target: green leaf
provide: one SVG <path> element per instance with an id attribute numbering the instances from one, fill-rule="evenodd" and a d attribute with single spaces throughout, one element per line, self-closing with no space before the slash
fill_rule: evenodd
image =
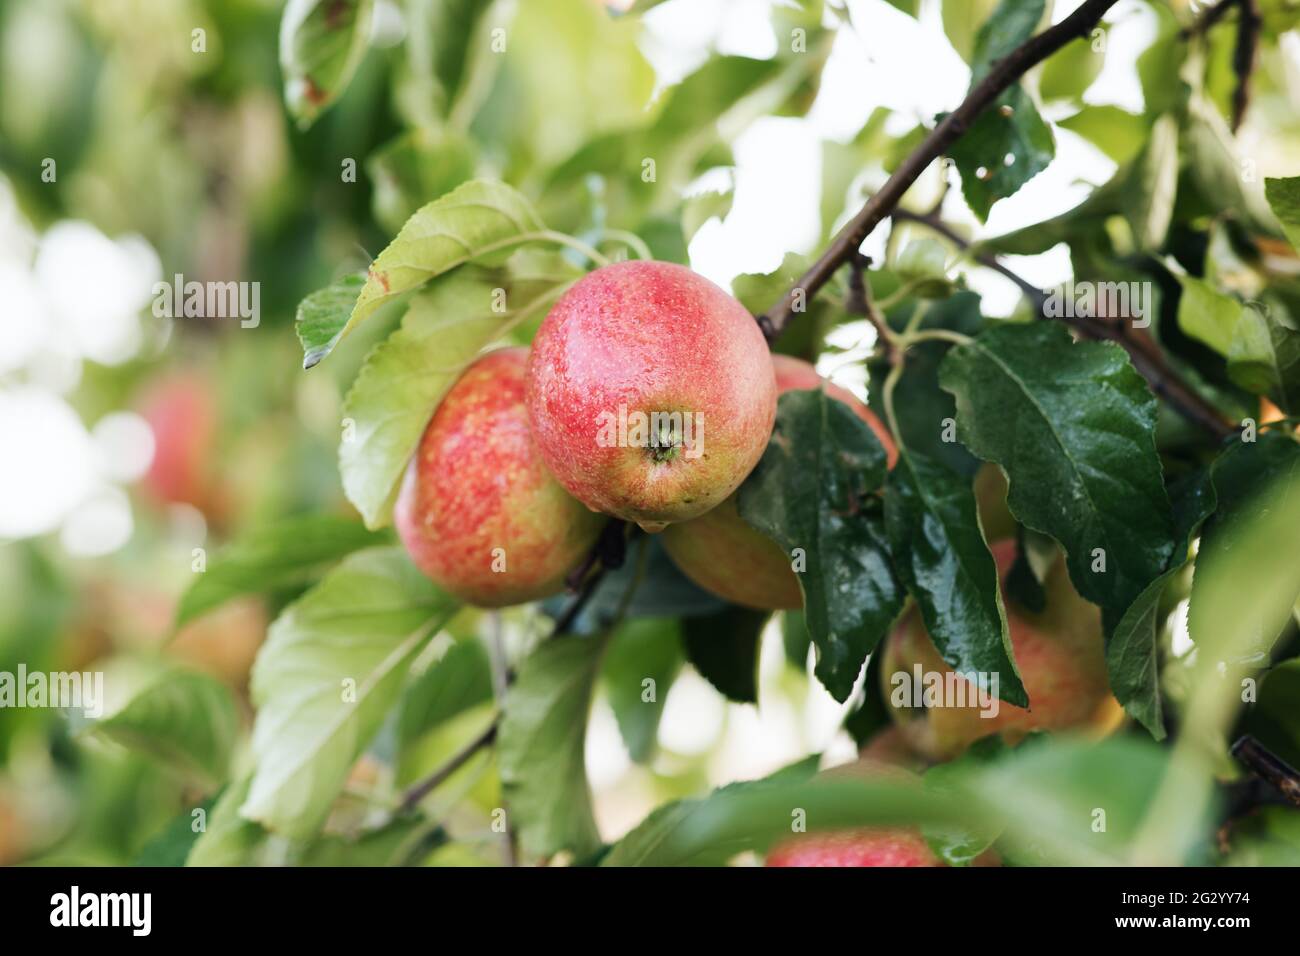
<path id="1" fill-rule="evenodd" d="M 1082 37 L 1074 40 L 1048 58 L 1040 74 L 1038 87 L 1040 96 L 1044 101 L 1061 100 L 1079 101 L 1099 74 L 1104 64 L 1104 49 L 1096 50 L 1092 37 Z"/>
<path id="2" fill-rule="evenodd" d="M 240 814 L 286 836 L 301 838 L 313 835 L 324 821 L 351 768 L 397 699 L 413 659 L 431 636 L 457 609 L 457 604 L 418 572 L 399 548 L 378 548 L 354 553 L 307 594 L 286 609 L 273 624 L 253 670 L 252 695 L 258 710 L 252 739 L 256 770 Z"/>
<path id="3" fill-rule="evenodd" d="M 1231 296 L 1218 292 L 1208 281 L 1186 275 L 1176 275 L 1182 287 L 1177 314 L 1177 322 L 1183 332 L 1209 346 L 1222 355 L 1227 356 L 1231 347 L 1234 333 L 1243 311 L 1242 303 Z"/>
<path id="4" fill-rule="evenodd" d="M 1071 578 L 1080 594 L 1103 607 L 1126 608 L 1165 567 L 1174 545 L 1172 518 L 1155 444 L 1156 401 L 1122 349 L 1109 343 L 1074 343 L 1064 325 L 1046 321 L 993 328 L 950 351 L 940 371 L 941 385 L 955 395 L 959 438 L 978 456 L 1001 465 L 1010 482 L 1007 504 L 1020 523 L 1055 538 L 1065 549 Z"/>
<path id="5" fill-rule="evenodd" d="M 284 77 L 284 98 L 290 113 L 304 129 L 344 91 L 367 49 L 373 11 L 373 0 L 289 0 L 282 15 L 279 42 L 281 71 Z"/>
<path id="6" fill-rule="evenodd" d="M 1145 148 L 1125 183 L 1123 194 L 1123 207 L 1138 248 L 1144 250 L 1156 250 L 1163 246 L 1173 217 L 1179 167 L 1177 122 L 1171 114 L 1165 114 L 1155 122 Z"/>
<path id="7" fill-rule="evenodd" d="M 267 592 L 309 582 L 329 564 L 356 550 L 381 543 L 382 537 L 367 530 L 354 520 L 338 516 L 323 514 L 288 519 L 276 525 L 258 528 L 220 551 L 186 591 L 179 602 L 175 624 L 176 629 L 239 595 Z"/>
<path id="8" fill-rule="evenodd" d="M 243 777 L 226 786 L 217 797 L 211 811 L 206 813 L 204 826 L 190 850 L 185 862 L 185 866 L 246 866 L 259 864 L 268 843 L 268 834 L 263 827 L 242 817 L 238 811 L 248 796 L 251 777 Z"/>
<path id="9" fill-rule="evenodd" d="M 866 512 L 866 496 L 880 486 L 886 471 L 886 454 L 871 429 L 843 403 L 831 400 L 820 390 L 790 392 L 780 397 L 774 432 L 764 455 L 739 491 L 738 507 L 741 517 L 793 554 L 797 548 L 806 558 L 806 570 L 799 574 L 806 623 L 817 651 L 816 675 L 838 701 L 847 700 L 865 659 L 887 632 L 900 612 L 904 596 L 890 565 L 882 517 Z"/>
<path id="10" fill-rule="evenodd" d="M 294 862 L 297 866 L 316 867 L 387 867 L 416 865 L 435 848 L 447 842 L 447 834 L 440 826 L 433 824 L 418 813 L 411 813 L 388 821 L 380 826 L 355 836 L 326 835 L 313 842 Z"/>
<path id="11" fill-rule="evenodd" d="M 1003 699 L 1020 706 L 1030 705 L 1013 659 L 996 566 L 981 529 L 970 483 L 922 454 L 903 448 L 888 479 L 884 515 L 896 571 L 918 604 L 928 632 L 941 656 L 959 673 L 979 675 L 973 680 L 986 691 L 991 689 L 984 676 L 998 674 L 997 694 Z"/>
<path id="12" fill-rule="evenodd" d="M 1281 223 L 1287 237 L 1296 249 L 1300 251 L 1300 177 L 1289 178 L 1265 178 L 1265 196 L 1274 214 Z"/>
<path id="13" fill-rule="evenodd" d="M 669 618 L 643 618 L 627 622 L 613 635 L 606 653 L 602 673 L 602 680 L 631 760 L 645 764 L 654 753 L 658 727 L 668 692 L 683 663 L 680 629 L 676 620 Z"/>
<path id="14" fill-rule="evenodd" d="M 330 352 L 337 341 L 339 331 L 345 324 L 365 283 L 365 277 L 360 275 L 349 275 L 326 287 L 310 294 L 300 302 L 296 312 L 295 329 L 304 353 L 304 368 L 311 368 Z"/>
<path id="15" fill-rule="evenodd" d="M 1107 670 L 1112 691 L 1128 713 L 1148 730 L 1157 741 L 1166 737 L 1159 684 L 1157 630 L 1161 598 L 1167 586 L 1186 564 L 1192 539 L 1199 527 L 1215 508 L 1214 490 L 1207 471 L 1196 475 L 1176 491 L 1174 512 L 1176 531 L 1176 542 L 1166 571 L 1143 590 L 1124 613 L 1107 638 L 1106 648 Z"/>
<path id="16" fill-rule="evenodd" d="M 761 633 L 770 613 L 732 605 L 712 615 L 686 618 L 682 625 L 687 658 L 697 671 L 728 699 L 743 703 L 756 703 L 758 690 L 758 663 Z"/>
<path id="17" fill-rule="evenodd" d="M 398 720 L 398 740 L 403 743 L 409 743 L 454 717 L 493 698 L 493 690 L 489 655 L 482 641 L 470 638 L 453 643 L 444 653 L 413 681 L 404 694 Z"/>
<path id="18" fill-rule="evenodd" d="M 811 641 L 802 611 L 786 610 L 781 613 L 782 642 L 786 658 L 790 665 L 802 673 L 806 668 Z"/>
<path id="19" fill-rule="evenodd" d="M 961 176 L 963 194 L 972 212 L 983 222 L 996 202 L 1013 194 L 1050 164 L 1055 154 L 1054 138 L 1050 127 L 1039 114 L 1032 100 L 1021 87 L 1015 86 L 1006 91 L 972 123 L 969 131 L 950 148 L 948 154 L 954 161 Z"/>
<path id="20" fill-rule="evenodd" d="M 1266 395 L 1288 414 L 1300 412 L 1300 334 L 1280 311 L 1263 306 L 1245 306 L 1234 329 L 1227 354 L 1229 378 L 1236 384 L 1256 395 Z"/>
<path id="21" fill-rule="evenodd" d="M 210 799 L 192 809 L 187 808 L 179 813 L 158 833 L 145 844 L 132 862 L 132 866 L 143 867 L 183 867 L 201 831 L 196 828 L 196 811 L 201 811 L 205 815 L 211 812 L 215 799 Z"/>
<path id="22" fill-rule="evenodd" d="M 941 17 L 944 31 L 953 47 L 963 60 L 971 63 L 975 51 L 976 39 L 981 27 L 999 5 L 999 0 L 942 0 Z"/>
<path id="23" fill-rule="evenodd" d="M 1251 646 L 1232 648 L 1232 654 L 1266 654 L 1290 618 L 1297 596 L 1293 584 L 1295 561 L 1278 561 L 1278 556 L 1290 550 L 1300 529 L 1296 523 L 1296 490 L 1300 485 L 1300 444 L 1282 431 L 1262 431 L 1254 442 L 1238 441 L 1230 445 L 1214 463 L 1212 475 L 1218 510 L 1201 533 L 1188 611 L 1188 626 L 1191 637 L 1209 653 L 1233 636 L 1226 632 L 1239 626 Z"/>
<path id="24" fill-rule="evenodd" d="M 388 524 L 404 471 L 438 403 L 485 347 L 498 340 L 513 326 L 546 308 L 580 272 L 555 253 L 520 249 L 503 268 L 465 267 L 439 279 L 413 297 L 399 329 L 372 351 L 344 401 L 343 416 L 352 426 L 344 432 L 339 448 L 339 465 L 345 493 L 371 529 Z"/>
<path id="25" fill-rule="evenodd" d="M 1078 134 L 1096 146 L 1118 165 L 1123 165 L 1136 156 L 1143 146 L 1150 126 L 1142 116 L 1131 113 L 1112 105 L 1089 105 L 1074 115 L 1058 122 L 1059 126 Z"/>
<path id="26" fill-rule="evenodd" d="M 913 283 L 913 294 L 920 298 L 944 298 L 954 291 L 954 283 L 947 278 L 947 252 L 942 244 L 932 239 L 911 240 L 903 249 L 894 265 L 894 270 L 902 280 Z"/>
<path id="27" fill-rule="evenodd" d="M 506 696 L 497 747 L 503 793 L 525 852 L 531 856 L 548 856 L 565 849 L 580 857 L 594 851 L 602 843 L 593 816 L 584 758 L 585 736 L 594 685 L 599 670 L 604 642 L 602 638 L 564 637 L 548 640 L 522 663 L 517 679 Z"/>
<path id="28" fill-rule="evenodd" d="M 884 700 L 880 670 L 884 654 L 876 653 L 869 658 L 863 686 L 863 696 L 857 707 L 845 718 L 844 727 L 858 747 L 862 748 L 880 732 L 894 725 L 891 709 Z"/>
<path id="29" fill-rule="evenodd" d="M 226 775 L 239 726 L 238 714 L 232 696 L 222 683 L 204 674 L 184 671 L 172 671 L 133 696 L 121 709 L 93 724 L 94 733 L 196 774 L 209 784 L 220 782 Z"/>
<path id="30" fill-rule="evenodd" d="M 467 263 L 503 251 L 543 232 L 545 228 L 526 199 L 509 186 L 489 180 L 473 180 L 422 207 L 409 219 L 392 242 L 374 260 L 350 314 L 344 315 L 336 305 L 341 289 L 328 299 L 331 308 L 313 307 L 310 324 L 303 322 L 300 306 L 299 336 L 305 349 L 304 367 L 311 368 L 331 352 L 340 339 L 384 304 L 438 276 Z"/>

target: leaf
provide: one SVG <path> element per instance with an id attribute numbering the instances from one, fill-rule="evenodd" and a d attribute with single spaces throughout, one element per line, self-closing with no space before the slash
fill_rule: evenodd
<path id="1" fill-rule="evenodd" d="M 542 857 L 567 849 L 579 857 L 594 851 L 602 843 L 594 820 L 584 758 L 586 729 L 594 684 L 599 670 L 604 639 L 584 637 L 559 637 L 547 641 L 522 662 L 516 682 L 506 696 L 497 747 L 503 794 L 526 854 Z"/>
<path id="2" fill-rule="evenodd" d="M 373 12 L 373 0 L 289 0 L 282 15 L 279 39 L 279 58 L 284 80 L 284 98 L 290 113 L 302 128 L 306 127 L 343 92 L 365 53 L 369 37 Z"/>
<path id="3" fill-rule="evenodd" d="M 310 294 L 299 304 L 296 312 L 295 329 L 304 353 L 304 369 L 311 368 L 330 352 L 337 341 L 337 333 L 345 324 L 365 283 L 365 277 L 360 275 L 349 275 L 326 287 Z"/>
<path id="4" fill-rule="evenodd" d="M 1179 170 L 1177 122 L 1171 114 L 1164 114 L 1154 124 L 1146 146 L 1125 183 L 1123 195 L 1123 209 L 1139 249 L 1154 250 L 1163 246 L 1173 217 Z"/>
<path id="5" fill-rule="evenodd" d="M 775 427 L 766 452 L 739 491 L 738 510 L 745 520 L 793 554 L 797 548 L 806 557 L 806 570 L 799 574 L 806 622 L 817 652 L 816 675 L 838 701 L 847 700 L 866 657 L 888 631 L 900 611 L 904 596 L 891 568 L 881 516 L 864 512 L 866 496 L 881 485 L 886 469 L 886 454 L 871 429 L 844 404 L 833 400 L 820 390 L 790 392 L 780 397 Z"/>
<path id="6" fill-rule="evenodd" d="M 355 836 L 346 837 L 330 834 L 315 840 L 294 863 L 299 866 L 314 867 L 387 867 L 416 865 L 435 848 L 447 842 L 447 834 L 440 826 L 433 824 L 418 813 L 412 813 L 392 819 L 377 827 Z"/>
<path id="7" fill-rule="evenodd" d="M 620 609 L 628 619 L 640 618 L 685 617 L 711 614 L 726 607 L 726 602 L 695 584 L 680 571 L 656 536 L 639 539 L 642 543 L 629 543 L 627 558 L 621 568 L 605 573 L 580 613 L 573 629 L 575 633 L 594 633 L 612 625 L 618 619 Z M 632 593 L 631 600 L 624 609 L 626 595 L 637 577 L 636 561 L 633 549 L 645 546 L 648 550 L 644 570 Z M 553 616 L 558 616 L 572 599 L 565 596 L 552 599 L 543 606 Z"/>
<path id="8" fill-rule="evenodd" d="M 175 624 L 176 629 L 239 595 L 267 592 L 307 582 L 317 576 L 325 565 L 361 548 L 381 543 L 382 538 L 349 518 L 322 514 L 289 519 L 269 527 L 259 527 L 219 552 L 185 592 L 178 605 Z"/>
<path id="9" fill-rule="evenodd" d="M 977 36 L 981 26 L 999 5 L 999 0 L 942 0 L 941 17 L 944 31 L 956 52 L 967 62 L 971 62 L 975 49 Z"/>
<path id="10" fill-rule="evenodd" d="M 211 799 L 192 809 L 185 809 L 174 817 L 165 827 L 147 842 L 130 865 L 138 867 L 180 867 L 184 865 L 200 833 L 195 827 L 195 811 L 200 810 L 205 814 L 210 812 L 215 801 Z"/>
<path id="11" fill-rule="evenodd" d="M 1245 306 L 1234 329 L 1227 354 L 1229 378 L 1237 385 L 1257 395 L 1266 395 L 1288 414 L 1300 412 L 1300 332 L 1285 321 L 1278 311 L 1265 307 Z"/>
<path id="12" fill-rule="evenodd" d="M 1030 705 L 1015 665 L 999 585 L 998 570 L 982 533 L 970 484 L 938 463 L 904 447 L 888 479 L 885 500 L 885 518 L 895 569 L 918 604 L 927 630 L 942 658 L 959 673 L 976 675 L 972 681 L 985 690 L 991 689 L 986 675 L 998 675 L 997 695 L 1018 706 Z"/>
<path id="13" fill-rule="evenodd" d="M 1273 213 L 1280 222 L 1287 237 L 1295 248 L 1300 252 L 1300 177 L 1289 178 L 1265 178 L 1265 196 Z"/>
<path id="14" fill-rule="evenodd" d="M 195 672 L 173 671 L 133 696 L 121 709 L 93 724 L 93 732 L 129 748 L 139 751 L 198 775 L 209 784 L 224 780 L 240 724 L 234 701 L 226 687 L 214 678 Z"/>
<path id="15" fill-rule="evenodd" d="M 373 185 L 372 207 L 376 219 L 386 231 L 395 232 L 426 203 L 443 195 L 473 177 L 475 169 L 475 147 L 462 135 L 419 127 L 391 141 L 373 153 L 367 161 L 367 169 Z"/>
<path id="16" fill-rule="evenodd" d="M 206 813 L 204 828 L 197 837 L 185 861 L 186 866 L 245 866 L 259 864 L 268 841 L 268 835 L 263 827 L 240 816 L 239 810 L 247 797 L 252 777 L 243 777 L 225 786 L 217 797 L 211 811 Z"/>
<path id="17" fill-rule="evenodd" d="M 1176 541 L 1167 569 L 1140 593 L 1108 635 L 1106 645 L 1107 670 L 1112 691 L 1128 713 L 1148 730 L 1157 741 L 1166 736 L 1160 695 L 1157 646 L 1157 628 L 1161 597 L 1170 582 L 1186 564 L 1192 539 L 1197 530 L 1215 508 L 1214 490 L 1207 471 L 1196 475 L 1176 491 L 1174 509 Z"/>
<path id="18" fill-rule="evenodd" d="M 959 438 L 976 456 L 999 463 L 1009 479 L 1008 507 L 1020 523 L 1054 538 L 1064 547 L 1070 576 L 1081 596 L 1104 607 L 1126 608 L 1164 568 L 1174 545 L 1171 511 L 1155 446 L 1156 401 L 1121 347 L 1100 343 L 1074 343 L 1063 325 L 1046 321 L 989 328 L 970 343 L 953 347 L 940 370 L 941 385 L 955 395 Z M 1095 562 L 1104 557 L 1104 572 Z"/>
<path id="19" fill-rule="evenodd" d="M 758 664 L 761 633 L 770 613 L 737 606 L 728 606 L 724 610 L 708 616 L 685 618 L 682 623 L 687 659 L 703 677 L 728 699 L 742 703 L 756 703 L 758 690 Z"/>
<path id="20" fill-rule="evenodd" d="M 314 310 L 310 326 L 299 322 L 299 335 L 306 351 L 304 366 L 310 368 L 331 352 L 341 338 L 386 303 L 436 277 L 469 262 L 502 251 L 544 231 L 544 227 L 525 198 L 506 184 L 487 180 L 472 180 L 422 207 L 406 223 L 395 238 L 372 263 L 351 312 L 345 316 L 336 308 Z"/>
<path id="21" fill-rule="evenodd" d="M 845 718 L 844 727 L 859 748 L 865 747 L 877 734 L 893 725 L 892 711 L 883 698 L 880 668 L 884 657 L 883 653 L 873 653 L 869 659 L 863 685 L 863 696 L 857 707 Z"/>
<path id="22" fill-rule="evenodd" d="M 398 740 L 403 743 L 409 743 L 454 717 L 493 698 L 493 691 L 489 656 L 483 642 L 472 638 L 454 642 L 445 652 L 411 683 L 403 696 L 398 718 Z"/>
<path id="23" fill-rule="evenodd" d="M 1289 435 L 1276 431 L 1261 432 L 1255 442 L 1238 441 L 1230 445 L 1213 464 L 1212 477 L 1218 509 L 1201 534 L 1188 610 L 1188 628 L 1192 639 L 1208 653 L 1237 636 L 1250 646 L 1226 648 L 1222 653 L 1265 655 L 1289 620 L 1298 596 L 1294 587 L 1295 561 L 1278 561 L 1279 554 L 1289 554 L 1300 527 L 1297 521 L 1300 481 L 1300 445 Z M 1227 633 L 1238 628 L 1240 635 Z"/>
<path id="24" fill-rule="evenodd" d="M 520 249 L 503 268 L 467 267 L 446 275 L 413 297 L 399 329 L 371 352 L 344 401 L 343 416 L 352 426 L 344 432 L 339 448 L 339 465 L 345 493 L 371 529 L 386 525 L 405 470 L 438 403 L 485 347 L 502 337 L 511 326 L 541 312 L 579 272 L 555 253 Z"/>
<path id="25" fill-rule="evenodd" d="M 399 548 L 376 548 L 352 554 L 308 593 L 287 608 L 273 624 L 252 672 L 252 695 L 258 710 L 252 741 L 256 770 L 240 814 L 295 839 L 313 836 L 324 821 L 351 768 L 397 699 L 412 660 L 433 633 L 457 611 L 457 603 L 418 572 Z"/>
<path id="26" fill-rule="evenodd" d="M 1230 350 L 1234 333 L 1243 311 L 1243 306 L 1236 298 L 1219 292 L 1206 280 L 1184 275 L 1176 275 L 1183 289 L 1178 303 L 1177 322 L 1182 331 L 1212 348 L 1221 355 L 1227 356 Z"/>
<path id="27" fill-rule="evenodd" d="M 944 298 L 954 291 L 954 283 L 947 278 L 947 252 L 942 244 L 932 239 L 911 240 L 899 255 L 894 268 L 899 277 L 913 284 L 912 294 L 920 298 Z"/>
<path id="28" fill-rule="evenodd" d="M 1103 68 L 1105 56 L 1104 49 L 1095 49 L 1093 39 L 1089 37 L 1082 37 L 1071 42 L 1048 58 L 1044 64 L 1038 83 L 1039 95 L 1043 101 L 1062 100 L 1076 101 L 1081 99 Z"/>
<path id="29" fill-rule="evenodd" d="M 947 150 L 961 176 L 963 194 L 972 212 L 984 223 L 996 202 L 1013 194 L 1050 164 L 1055 154 L 1054 138 L 1050 127 L 1041 117 L 1029 96 L 1017 85 L 1006 91 L 973 121 L 968 132 Z"/>
<path id="30" fill-rule="evenodd" d="M 670 618 L 643 618 L 627 622 L 613 635 L 606 653 L 601 677 L 630 758 L 637 763 L 646 763 L 654 753 L 658 727 L 669 690 L 684 661 L 678 622 Z M 647 687 L 646 681 L 653 681 L 652 687 Z"/>
<path id="31" fill-rule="evenodd" d="M 1143 117 L 1112 105 L 1089 105 L 1074 115 L 1059 121 L 1058 125 L 1083 137 L 1096 146 L 1118 165 L 1123 165 L 1136 156 L 1142 147 L 1150 127 Z"/>

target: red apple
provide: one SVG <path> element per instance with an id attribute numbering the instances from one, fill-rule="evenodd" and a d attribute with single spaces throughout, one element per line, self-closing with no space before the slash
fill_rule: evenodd
<path id="1" fill-rule="evenodd" d="M 487 353 L 469 367 L 445 396 L 426 429 L 404 479 L 395 510 L 396 529 L 416 565 L 434 582 L 472 605 L 487 607 L 509 606 L 560 592 L 566 576 L 593 546 L 604 522 L 564 491 L 546 470 L 530 432 L 525 403 L 526 348 L 510 348 Z"/>
<path id="2" fill-rule="evenodd" d="M 739 515 L 734 493 L 715 509 L 690 521 L 670 526 L 663 535 L 664 546 L 679 568 L 697 585 L 732 602 L 761 609 L 799 609 L 803 599 L 790 557 L 778 544 L 745 522 Z M 888 465 L 892 467 L 898 455 L 889 432 L 872 412 L 848 390 L 825 381 L 809 363 L 780 354 L 771 356 L 779 393 L 825 387 L 827 395 L 849 406 L 871 428 L 886 450 Z"/>
<path id="3" fill-rule="evenodd" d="M 581 279 L 552 308 L 535 337 L 528 370 L 528 410 L 536 441 L 546 465 L 567 490 L 591 509 L 638 523 L 649 532 L 710 511 L 730 495 L 763 455 L 775 417 L 776 387 L 768 347 L 755 321 L 740 303 L 712 283 L 683 266 L 663 262 L 629 261 L 600 268 Z"/>
<path id="4" fill-rule="evenodd" d="M 998 732 L 1011 743 L 1033 730 L 1081 730 L 1103 735 L 1118 726 L 1124 712 L 1109 690 L 1099 609 L 1079 596 L 1070 583 L 1063 559 L 1059 557 L 1044 581 L 1047 603 L 1043 613 L 1030 613 L 1003 594 L 1013 652 L 1030 702 L 1029 710 L 999 701 L 996 715 L 984 716 L 971 687 L 964 695 L 968 706 L 908 707 L 896 674 L 912 676 L 918 663 L 922 673 L 951 674 L 951 670 L 934 646 L 915 607 L 908 612 L 888 640 L 881 669 L 882 693 L 912 747 L 938 761 L 956 756 L 977 739 Z M 1015 559 L 1016 543 L 1008 539 L 990 545 L 1001 576 L 1005 576 Z"/>
<path id="5" fill-rule="evenodd" d="M 218 415 L 211 386 L 203 376 L 193 375 L 171 375 L 152 384 L 139 404 L 140 413 L 150 427 L 154 438 L 154 454 L 149 468 L 143 479 L 143 486 L 153 498 L 166 504 L 188 503 L 206 512 L 212 504 L 214 482 L 212 472 Z"/>

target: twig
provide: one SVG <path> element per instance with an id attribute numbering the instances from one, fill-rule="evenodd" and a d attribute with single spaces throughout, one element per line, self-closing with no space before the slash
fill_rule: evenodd
<path id="1" fill-rule="evenodd" d="M 1186 419 L 1220 440 L 1234 431 L 1214 407 L 1184 382 L 1175 370 L 1171 368 L 1156 343 L 1144 332 L 1128 325 L 1119 319 L 1111 321 L 1091 317 L 1075 316 L 1061 319 L 1087 338 L 1116 342 L 1128 352 L 1136 368 L 1148 382 L 1155 393 Z M 979 264 L 995 271 L 1014 283 L 1033 302 L 1036 313 L 1042 317 L 1046 296 L 1043 291 L 1009 269 L 992 255 L 978 254 L 972 258 Z M 943 236 L 963 250 L 970 249 L 970 243 L 932 214 L 920 215 L 903 210 L 894 210 L 892 216 L 897 220 L 919 223 Z"/>
<path id="2" fill-rule="evenodd" d="M 1181 38 L 1186 39 L 1204 34 L 1223 18 L 1237 4 L 1237 0 L 1221 0 L 1217 4 L 1204 10 L 1197 19 L 1180 31 Z"/>
<path id="3" fill-rule="evenodd" d="M 845 309 L 848 314 L 866 317 L 876 330 L 877 341 L 891 365 L 894 364 L 899 356 L 895 333 L 888 326 L 884 317 L 874 303 L 864 272 L 870 264 L 870 258 L 856 253 L 850 262 L 851 268 L 845 305 Z"/>
<path id="4" fill-rule="evenodd" d="M 953 112 L 944 117 L 871 198 L 853 219 L 843 227 L 823 253 L 791 288 L 780 302 L 758 318 L 761 329 L 770 340 L 779 335 L 794 314 L 796 301 L 811 299 L 852 256 L 871 232 L 894 208 L 923 171 L 966 132 L 977 117 L 1028 70 L 1074 39 L 1086 37 L 1101 17 L 1118 0 L 1086 0 L 1072 14 L 1057 24 L 1031 38 L 996 63 Z"/>
<path id="5" fill-rule="evenodd" d="M 479 751 L 492 743 L 497 735 L 500 717 L 493 720 L 489 727 L 432 773 L 406 791 L 397 811 L 398 814 L 412 810 L 431 792 L 447 780 Z"/>
<path id="6" fill-rule="evenodd" d="M 1233 62 L 1237 83 L 1233 97 L 1231 129 L 1234 133 L 1240 128 L 1249 105 L 1251 96 L 1251 81 L 1256 61 L 1259 37 L 1262 23 L 1257 0 L 1237 0 L 1240 11 L 1240 17 Z"/>
<path id="7" fill-rule="evenodd" d="M 1246 735 L 1237 740 L 1232 746 L 1231 754 L 1259 777 L 1271 784 L 1290 802 L 1300 808 L 1300 772 L 1295 769 L 1265 747 L 1254 736 Z"/>

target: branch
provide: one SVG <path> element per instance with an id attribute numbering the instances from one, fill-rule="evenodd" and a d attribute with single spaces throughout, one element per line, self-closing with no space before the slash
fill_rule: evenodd
<path id="1" fill-rule="evenodd" d="M 760 326 L 769 341 L 779 336 L 794 313 L 796 301 L 813 298 L 840 267 L 852 257 L 869 234 L 897 205 L 905 193 L 927 167 L 964 134 L 978 116 L 1027 71 L 1075 38 L 1087 37 L 1100 18 L 1118 0 L 1086 0 L 1076 11 L 1054 26 L 1031 38 L 995 64 L 953 112 L 944 117 L 832 241 L 828 248 L 787 293 L 780 303 L 758 318 Z"/>
<path id="2" fill-rule="evenodd" d="M 1180 31 L 1180 36 L 1184 39 L 1188 39 L 1205 34 L 1227 14 L 1237 4 L 1238 0 L 1221 0 L 1217 4 L 1204 10 L 1197 19 Z"/>
<path id="3" fill-rule="evenodd" d="M 855 253 L 851 261 L 851 269 L 845 308 L 847 314 L 863 316 L 868 319 L 876 330 L 877 341 L 887 357 L 891 365 L 896 363 L 898 350 L 895 340 L 895 336 L 880 311 L 872 301 L 870 289 L 864 274 L 870 263 L 870 258 Z"/>
<path id="4" fill-rule="evenodd" d="M 480 750 L 491 744 L 497 735 L 500 720 L 497 716 L 488 728 L 428 776 L 407 790 L 399 806 L 398 814 L 412 810 L 431 792 L 443 783 L 462 767 Z"/>
<path id="5" fill-rule="evenodd" d="M 1231 754 L 1258 776 L 1272 785 L 1293 805 L 1300 807 L 1300 773 L 1266 748 L 1254 736 L 1246 735 L 1237 740 L 1232 746 Z"/>
<path id="6" fill-rule="evenodd" d="M 1126 324 L 1120 319 L 1109 321 L 1100 318 L 1075 316 L 1060 319 L 1087 338 L 1115 342 L 1127 351 L 1140 374 L 1145 378 L 1155 393 L 1190 422 L 1202 428 L 1218 439 L 1224 438 L 1235 430 L 1214 407 L 1191 388 L 1168 363 L 1155 341 L 1143 331 Z M 1034 304 L 1035 310 L 1041 317 L 1046 296 L 1043 291 L 1009 269 L 992 255 L 979 254 L 972 257 L 977 263 L 998 273 L 1014 283 Z M 964 250 L 970 249 L 970 243 L 931 213 L 923 216 L 903 210 L 895 210 L 891 215 L 895 220 L 919 223 L 929 228 Z"/>
<path id="7" fill-rule="evenodd" d="M 1258 8 L 1258 0 L 1238 0 L 1240 18 L 1233 62 L 1238 81 L 1234 92 L 1231 128 L 1234 133 L 1240 128 L 1251 98 L 1251 80 L 1255 65 L 1262 20 Z"/>

